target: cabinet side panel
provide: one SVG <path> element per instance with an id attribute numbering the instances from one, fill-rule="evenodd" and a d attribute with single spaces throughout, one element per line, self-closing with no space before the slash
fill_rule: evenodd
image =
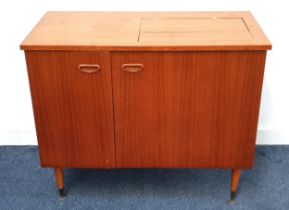
<path id="1" fill-rule="evenodd" d="M 113 89 L 115 121 L 115 136 L 117 167 L 122 168 L 140 167 L 153 168 L 157 167 L 174 168 L 252 168 L 254 152 L 260 100 L 266 52 L 260 51 L 250 52 L 114 52 L 111 57 L 112 63 Z M 138 72 L 126 72 L 120 67 L 124 64 L 142 64 L 144 68 Z"/>
<path id="2" fill-rule="evenodd" d="M 108 52 L 89 52 L 25 51 L 28 70 L 37 133 L 41 163 L 45 167 L 109 168 L 115 167 L 115 156 L 113 122 L 110 58 Z M 78 66 L 81 64 L 96 64 L 100 66 L 100 72 L 90 73 L 81 72 Z"/>

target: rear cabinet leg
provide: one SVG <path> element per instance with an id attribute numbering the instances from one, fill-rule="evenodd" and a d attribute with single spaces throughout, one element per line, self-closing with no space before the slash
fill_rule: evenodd
<path id="1" fill-rule="evenodd" d="M 231 184 L 231 188 L 230 203 L 231 203 L 235 200 L 238 188 L 238 185 L 241 173 L 241 169 L 232 169 Z"/>
<path id="2" fill-rule="evenodd" d="M 64 200 L 65 196 L 64 191 L 64 183 L 63 168 L 54 168 L 56 181 L 59 193 L 60 199 L 60 200 Z"/>

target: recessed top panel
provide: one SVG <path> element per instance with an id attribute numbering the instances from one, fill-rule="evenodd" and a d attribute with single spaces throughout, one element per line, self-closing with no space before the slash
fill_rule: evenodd
<path id="1" fill-rule="evenodd" d="M 240 16 L 240 18 L 236 17 L 236 18 L 209 17 L 207 18 L 143 18 L 141 24 L 141 32 L 164 32 L 166 31 L 171 32 L 200 32 L 231 31 L 248 31 L 244 21 Z"/>
<path id="2" fill-rule="evenodd" d="M 100 13 L 96 12 L 47 12 L 45 15 L 21 44 L 21 49 L 28 50 L 98 50 L 127 51 L 131 50 L 138 51 L 184 51 L 217 50 L 266 50 L 271 49 L 271 44 L 249 12 L 185 12 L 181 13 L 175 12 L 135 12 L 131 13 L 123 12 L 104 12 Z"/>
<path id="3" fill-rule="evenodd" d="M 248 41 L 254 39 L 244 22 L 243 18 L 220 18 L 213 17 L 209 18 L 146 18 L 142 19 L 140 33 L 139 42 L 181 42 L 186 41 L 191 44 L 196 41 Z"/>

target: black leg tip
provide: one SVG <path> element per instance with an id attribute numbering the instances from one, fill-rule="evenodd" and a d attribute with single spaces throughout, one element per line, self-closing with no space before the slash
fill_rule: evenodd
<path id="1" fill-rule="evenodd" d="M 59 192 L 60 200 L 64 200 L 65 198 L 64 189 L 60 189 L 58 190 Z"/>
<path id="2" fill-rule="evenodd" d="M 230 198 L 229 203 L 228 201 L 229 204 L 233 204 L 235 200 L 237 192 L 235 192 L 231 191 Z"/>
<path id="3" fill-rule="evenodd" d="M 230 198 L 231 200 L 235 200 L 237 192 L 235 192 L 231 191 Z"/>

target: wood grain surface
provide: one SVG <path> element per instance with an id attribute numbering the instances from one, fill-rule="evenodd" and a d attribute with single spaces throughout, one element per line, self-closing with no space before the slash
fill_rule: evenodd
<path id="1" fill-rule="evenodd" d="M 115 166 L 114 128 L 113 121 L 112 93 L 110 63 L 109 53 L 103 52 L 69 52 L 25 51 L 30 83 L 38 141 L 40 153 L 41 165 L 47 167 L 52 167 L 67 168 L 71 167 L 88 168 L 110 168 Z M 100 70 L 90 73 L 80 71 L 79 66 L 81 64 L 99 66 Z"/>
<path id="2" fill-rule="evenodd" d="M 261 92 L 266 51 L 238 52 L 111 52 L 115 128 L 116 164 L 117 168 L 252 168 Z M 139 72 L 127 72 L 122 70 L 122 64 L 143 64 L 143 70 Z"/>
<path id="3" fill-rule="evenodd" d="M 21 44 L 21 49 L 26 50 L 85 50 L 150 51 L 190 51 L 195 50 L 200 51 L 229 50 L 264 50 L 271 49 L 271 44 L 254 19 L 250 12 L 47 12 L 41 20 Z"/>

